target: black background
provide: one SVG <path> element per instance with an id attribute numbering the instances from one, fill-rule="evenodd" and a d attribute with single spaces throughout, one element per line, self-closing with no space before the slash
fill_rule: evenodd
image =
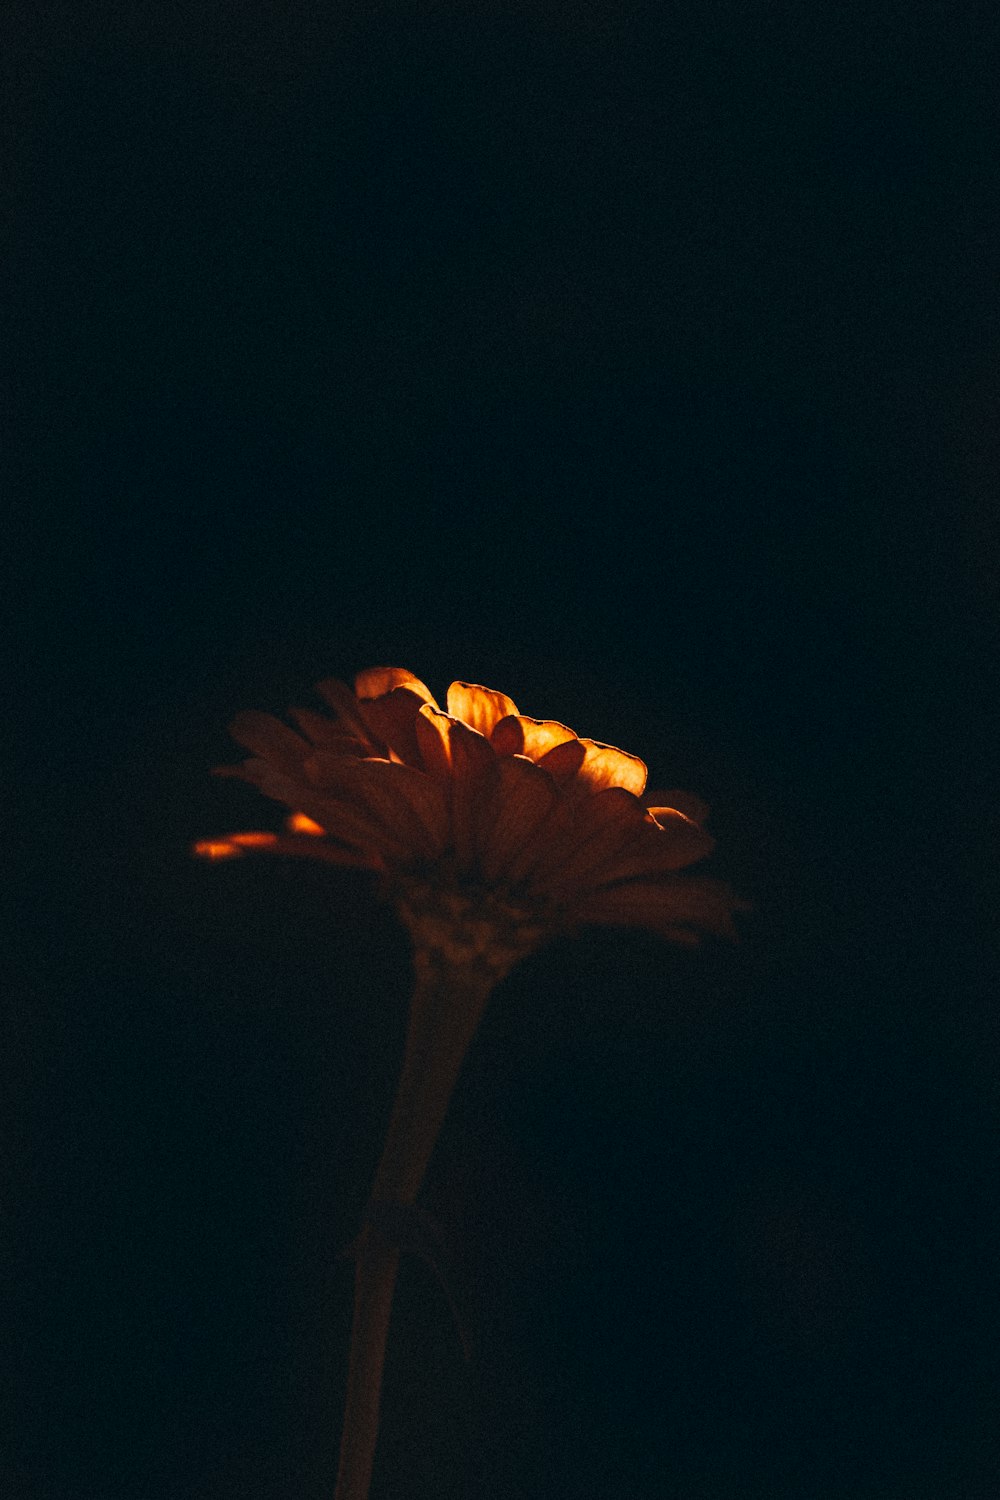
<path id="1" fill-rule="evenodd" d="M 425 1192 L 454 1252 L 476 1360 L 465 1370 L 440 1291 L 416 1262 L 399 1293 L 373 1499 L 974 1500 L 1000 1484 L 996 1178 L 999 1047 L 992 969 L 997 587 L 996 35 L 988 5 L 675 3 L 66 5 L 7 4 L 11 325 L 5 790 L 15 863 L 3 1034 L 4 1364 L 3 1494 L 14 1500 L 305 1500 L 332 1495 L 351 1296 L 347 1261 L 394 1086 L 408 992 L 406 943 L 361 876 L 251 862 L 206 868 L 186 856 L 192 837 L 274 821 L 273 810 L 205 769 L 234 755 L 224 729 L 234 710 L 307 701 L 311 682 L 386 661 L 410 667 L 440 692 L 468 678 L 646 758 L 653 783 L 695 789 L 713 805 L 714 867 L 755 904 L 740 944 L 681 953 L 641 933 L 592 931 L 526 961 L 498 993 L 466 1068 Z"/>

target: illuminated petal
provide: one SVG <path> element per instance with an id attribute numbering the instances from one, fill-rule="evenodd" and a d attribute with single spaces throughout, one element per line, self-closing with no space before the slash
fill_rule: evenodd
<path id="1" fill-rule="evenodd" d="M 424 769 L 432 775 L 442 779 L 449 778 L 451 771 L 450 733 L 454 720 L 439 709 L 425 704 L 420 708 L 415 725 L 417 742 Z"/>
<path id="2" fill-rule="evenodd" d="M 423 701 L 437 707 L 436 701 L 426 685 L 413 674 L 405 669 L 389 667 L 380 667 L 366 670 L 356 675 L 354 684 L 355 694 L 358 699 L 375 699 L 400 687 L 407 688 Z"/>
<path id="3" fill-rule="evenodd" d="M 693 793 L 677 790 L 664 791 L 658 790 L 646 793 L 645 800 L 648 809 L 659 822 L 658 814 L 662 810 L 676 810 L 696 824 L 703 825 L 709 817 L 709 807 Z"/>
<path id="4" fill-rule="evenodd" d="M 594 791 L 607 787 L 621 787 L 637 796 L 641 796 L 647 780 L 647 768 L 642 760 L 618 749 L 589 739 L 582 739 L 586 754 L 578 779 Z"/>
<path id="5" fill-rule="evenodd" d="M 325 831 L 319 823 L 300 812 L 295 812 L 286 821 L 286 828 L 293 833 L 304 834 L 315 837 L 324 837 Z"/>
<path id="6" fill-rule="evenodd" d="M 416 735 L 416 717 L 424 701 L 409 685 L 396 688 L 377 698 L 364 701 L 359 705 L 359 709 L 373 737 L 392 750 L 404 762 L 418 767 L 422 764 Z"/>
<path id="7" fill-rule="evenodd" d="M 294 771 L 311 752 L 311 746 L 290 728 L 272 715 L 254 711 L 247 711 L 236 715 L 229 727 L 229 733 L 236 742 L 256 755 L 272 761 L 284 770 Z"/>
<path id="8" fill-rule="evenodd" d="M 557 721 L 540 720 L 519 714 L 506 716 L 497 723 L 492 732 L 491 740 L 498 755 L 506 756 L 521 754 L 536 762 L 557 746 L 578 739 L 573 731 Z"/>
<path id="9" fill-rule="evenodd" d="M 506 875 L 512 859 L 532 838 L 557 801 L 558 794 L 552 779 L 530 761 L 519 756 L 500 759 L 497 764 L 498 781 L 497 812 L 491 828 L 485 831 L 480 859 L 483 876 L 487 881 L 502 880 Z"/>
<path id="10" fill-rule="evenodd" d="M 512 700 L 503 693 L 487 689 L 480 685 L 454 681 L 448 689 L 447 698 L 448 713 L 489 738 L 497 723 L 506 716 L 517 716 L 518 710 Z"/>

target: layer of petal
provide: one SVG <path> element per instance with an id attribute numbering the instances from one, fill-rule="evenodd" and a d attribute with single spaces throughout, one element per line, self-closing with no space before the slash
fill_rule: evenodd
<path id="1" fill-rule="evenodd" d="M 355 694 L 358 699 L 372 699 L 377 698 L 399 687 L 406 687 L 422 700 L 437 708 L 436 700 L 424 683 L 408 670 L 394 667 L 377 667 L 363 671 L 356 676 L 354 683 Z"/>
<path id="2" fill-rule="evenodd" d="M 489 737 L 497 723 L 505 717 L 518 715 L 517 707 L 507 695 L 476 684 L 453 682 L 447 691 L 447 712 L 484 736 Z"/>
<path id="3" fill-rule="evenodd" d="M 584 761 L 579 772 L 579 781 L 595 792 L 608 787 L 621 787 L 636 796 L 641 796 L 647 780 L 647 768 L 642 760 L 612 746 L 584 738 L 581 742 L 586 752 Z"/>

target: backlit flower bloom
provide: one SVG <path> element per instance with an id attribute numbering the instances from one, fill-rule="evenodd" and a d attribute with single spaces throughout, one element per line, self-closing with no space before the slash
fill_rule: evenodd
<path id="1" fill-rule="evenodd" d="M 442 710 L 424 684 L 403 668 L 376 668 L 358 674 L 353 690 L 331 678 L 316 689 L 333 711 L 332 717 L 303 708 L 289 711 L 296 729 L 263 712 L 240 713 L 230 732 L 254 757 L 221 773 L 240 777 L 294 812 L 284 834 L 242 833 L 195 845 L 197 854 L 226 859 L 259 848 L 375 870 L 413 937 L 418 963 L 487 966 L 497 978 L 548 935 L 589 923 L 647 927 L 680 944 L 696 943 L 701 932 L 733 936 L 732 913 L 743 906 L 721 881 L 678 873 L 708 855 L 714 842 L 701 825 L 705 811 L 696 798 L 680 792 L 646 795 L 647 767 L 632 754 L 578 735 L 559 722 L 525 717 L 506 694 L 455 681 Z"/>

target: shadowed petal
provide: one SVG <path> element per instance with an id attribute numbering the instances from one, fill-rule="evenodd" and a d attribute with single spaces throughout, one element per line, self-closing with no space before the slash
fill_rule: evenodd
<path id="1" fill-rule="evenodd" d="M 470 869 L 476 856 L 479 828 L 492 809 L 497 781 L 497 759 L 489 741 L 480 733 L 458 720 L 451 723 L 449 738 L 452 770 L 451 791 L 452 835 L 458 868 L 464 872 Z"/>
<path id="2" fill-rule="evenodd" d="M 612 878 L 619 879 L 641 876 L 652 876 L 681 869 L 708 856 L 714 847 L 714 839 L 697 825 L 673 809 L 660 809 L 660 818 L 655 825 L 647 824 L 640 836 L 626 848 L 615 865 Z"/>
<path id="3" fill-rule="evenodd" d="M 289 715 L 314 746 L 335 754 L 358 755 L 367 753 L 367 742 L 363 743 L 346 731 L 343 724 L 313 710 L 301 708 L 291 708 Z"/>
<path id="4" fill-rule="evenodd" d="M 236 742 L 256 755 L 270 760 L 285 770 L 294 772 L 312 752 L 312 747 L 289 727 L 270 714 L 254 711 L 245 711 L 236 715 L 229 726 L 229 733 Z"/>
<path id="5" fill-rule="evenodd" d="M 637 797 L 621 788 L 611 787 L 575 804 L 572 827 L 567 837 L 559 844 L 552 847 L 540 865 L 534 884 L 554 894 L 577 891 L 598 883 L 603 873 L 617 870 L 617 858 L 637 840 L 647 825 L 645 811 Z"/>
<path id="6" fill-rule="evenodd" d="M 439 709 L 426 704 L 421 706 L 415 724 L 417 742 L 424 769 L 432 775 L 444 779 L 450 777 L 451 767 L 450 735 L 451 727 L 456 721 Z"/>
<path id="7" fill-rule="evenodd" d="M 400 686 L 377 698 L 366 700 L 359 705 L 359 709 L 373 737 L 388 747 L 404 762 L 419 768 L 422 764 L 416 733 L 416 717 L 424 701 L 410 686 Z"/>
<path id="8" fill-rule="evenodd" d="M 705 878 L 665 875 L 653 880 L 631 880 L 612 884 L 591 892 L 573 906 L 573 916 L 582 921 L 651 928 L 669 937 L 677 927 L 700 929 L 731 938 L 736 936 L 731 913 L 743 905 L 734 899 L 729 887 L 722 882 Z"/>
<path id="9" fill-rule="evenodd" d="M 487 881 L 505 879 L 512 858 L 532 837 L 543 820 L 555 805 L 558 794 L 552 779 L 530 761 L 519 756 L 500 759 L 497 764 L 498 781 L 497 812 L 491 828 L 484 835 L 481 853 L 482 874 Z"/>
<path id="10" fill-rule="evenodd" d="M 315 685 L 315 691 L 335 710 L 342 727 L 366 745 L 370 743 L 370 736 L 364 720 L 360 713 L 356 697 L 347 685 L 338 679 L 330 677 L 322 680 Z"/>
<path id="11" fill-rule="evenodd" d="M 487 689 L 480 685 L 454 681 L 447 690 L 447 713 L 488 737 L 498 722 L 506 716 L 517 716 L 518 710 L 512 700 L 503 693 Z"/>
<path id="12" fill-rule="evenodd" d="M 585 760 L 586 751 L 582 742 L 574 737 L 556 745 L 540 757 L 537 762 L 541 769 L 547 771 L 559 785 L 569 782 L 578 774 Z"/>
<path id="13" fill-rule="evenodd" d="M 382 841 L 391 840 L 407 860 L 436 857 L 442 852 L 448 829 L 447 808 L 443 788 L 421 770 L 400 763 L 377 759 L 355 760 L 324 756 L 319 752 L 307 766 L 307 772 L 324 791 L 333 793 L 338 800 L 370 818 L 379 828 Z"/>

